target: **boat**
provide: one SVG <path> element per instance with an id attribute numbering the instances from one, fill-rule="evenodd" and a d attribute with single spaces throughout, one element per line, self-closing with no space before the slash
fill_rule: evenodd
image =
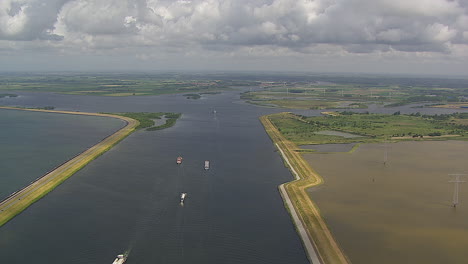
<path id="1" fill-rule="evenodd" d="M 177 157 L 176 163 L 179 164 L 181 164 L 183 159 L 180 155 L 179 157 Z"/>
<path id="2" fill-rule="evenodd" d="M 210 164 L 208 160 L 206 160 L 204 164 L 205 171 L 206 170 L 208 170 L 210 168 Z"/>
<path id="3" fill-rule="evenodd" d="M 183 193 L 185 192 L 181 193 L 180 199 L 180 203 L 183 204 L 185 199 L 187 195 L 187 193 Z"/>
<path id="4" fill-rule="evenodd" d="M 128 255 L 128 253 L 124 253 L 124 254 L 117 255 L 117 256 L 113 263 L 111 264 L 122 264 L 126 262 Z"/>

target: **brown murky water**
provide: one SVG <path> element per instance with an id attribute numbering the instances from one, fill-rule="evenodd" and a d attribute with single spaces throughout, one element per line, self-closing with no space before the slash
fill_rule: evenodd
<path id="1" fill-rule="evenodd" d="M 468 173 L 468 142 L 447 141 L 443 142 L 403 142 L 387 145 L 387 161 L 384 166 L 385 148 L 383 144 L 363 144 L 355 153 L 313 154 L 304 155 L 315 170 L 325 178 L 325 184 L 310 190 L 312 198 L 318 205 L 331 230 L 346 253 L 354 264 L 419 263 L 429 264 L 452 263 L 468 263 L 468 183 L 460 185 L 459 198 L 460 202 L 456 209 L 451 206 L 454 189 L 453 183 L 449 183 L 449 173 Z"/>

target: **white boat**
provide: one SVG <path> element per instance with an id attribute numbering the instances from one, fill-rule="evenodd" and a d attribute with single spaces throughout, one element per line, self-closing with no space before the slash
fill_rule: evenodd
<path id="1" fill-rule="evenodd" d="M 183 204 L 185 199 L 187 195 L 187 193 L 181 193 L 180 199 L 180 203 Z"/>
<path id="2" fill-rule="evenodd" d="M 123 254 L 117 255 L 117 256 L 113 263 L 111 264 L 122 264 L 126 262 L 128 255 L 129 254 L 125 253 Z"/>
<path id="3" fill-rule="evenodd" d="M 210 163 L 207 159 L 204 164 L 205 171 L 206 169 L 207 171 L 210 167 Z"/>

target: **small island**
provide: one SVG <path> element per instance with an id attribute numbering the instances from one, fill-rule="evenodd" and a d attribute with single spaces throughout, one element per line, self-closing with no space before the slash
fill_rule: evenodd
<path id="1" fill-rule="evenodd" d="M 126 113 L 114 113 L 117 115 L 131 118 L 139 121 L 139 125 L 135 129 L 144 129 L 147 131 L 152 131 L 159 130 L 171 127 L 175 125 L 176 121 L 181 115 L 180 113 L 158 112 L 159 113 L 137 112 L 128 112 Z M 161 125 L 155 126 L 154 119 L 160 119 L 165 118 L 165 123 Z"/>

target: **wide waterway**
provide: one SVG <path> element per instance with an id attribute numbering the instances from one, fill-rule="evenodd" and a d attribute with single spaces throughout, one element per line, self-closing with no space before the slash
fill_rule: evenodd
<path id="1" fill-rule="evenodd" d="M 32 181 L 95 144 L 107 136 L 113 133 L 125 125 L 123 121 L 117 119 L 89 116 L 72 115 L 14 110 L 0 109 L 0 122 L 1 126 L 0 133 L 0 201 L 15 191 L 27 185 Z"/>
<path id="2" fill-rule="evenodd" d="M 111 263 L 115 255 L 129 248 L 133 249 L 127 263 L 192 263 L 232 263 L 259 264 L 308 263 L 299 238 L 277 190 L 277 185 L 293 179 L 257 118 L 261 115 L 285 110 L 263 108 L 245 104 L 239 100 L 239 92 L 227 92 L 216 95 L 204 95 L 198 100 L 188 100 L 182 95 L 114 97 L 77 96 L 46 93 L 31 93 L 17 92 L 20 97 L 0 99 L 0 105 L 15 105 L 31 107 L 54 106 L 60 110 L 95 112 L 182 112 L 182 116 L 172 128 L 153 132 L 140 131 L 133 134 L 80 171 L 44 198 L 0 229 L 0 255 L 5 263 L 29 263 L 34 256 L 35 263 L 69 264 L 80 263 Z M 183 207 L 179 203 L 180 192 L 187 192 L 188 196 Z M 204 172 L 203 167 L 204 160 L 211 160 L 211 170 Z M 175 160 L 180 155 L 184 157 L 183 165 L 177 167 Z M 319 115 L 321 110 L 307 110 L 302 114 Z M 393 113 L 396 109 L 379 107 L 378 111 L 387 111 Z M 440 109 L 438 113 L 456 111 Z M 416 111 L 434 111 L 431 109 L 417 109 Z"/>
<path id="3" fill-rule="evenodd" d="M 454 184 L 449 182 L 450 178 L 448 174 L 467 173 L 468 142 L 450 141 L 432 142 L 402 142 L 394 144 L 362 144 L 354 153 L 308 154 L 304 156 L 319 174 L 324 177 L 325 184 L 310 190 L 312 198 L 318 205 L 324 218 L 342 247 L 353 263 L 367 264 L 414 263 L 436 264 L 443 263 L 451 264 L 466 263 L 468 255 L 468 185 L 461 183 L 459 195 L 460 203 L 456 209 L 451 206 Z M 386 156 L 387 162 L 383 163 Z"/>
<path id="4" fill-rule="evenodd" d="M 257 117 L 271 110 L 238 103 L 239 92 L 205 96 L 198 100 L 188 100 L 182 95 L 154 97 L 113 98 L 57 95 L 53 94 L 23 94 L 14 100 L 2 100 L 0 104 L 31 106 L 53 105 L 60 110 L 74 110 L 96 112 L 149 111 L 182 112 L 182 116 L 174 127 L 158 131 L 140 131 L 131 135 L 108 152 L 98 158 L 50 193 L 0 229 L 0 254 L 4 263 L 29 263 L 33 257 L 36 263 L 112 263 L 115 255 L 129 248 L 133 249 L 127 263 L 204 263 L 269 263 L 308 263 L 299 238 L 277 190 L 278 185 L 292 179 L 259 121 Z M 188 195 L 184 206 L 179 205 L 179 194 L 186 191 Z M 203 165 L 205 160 L 211 160 L 211 169 L 204 172 Z M 180 155 L 184 157 L 182 166 L 176 165 L 175 158 Z M 216 116 L 212 112 L 213 107 L 217 112 Z"/>

